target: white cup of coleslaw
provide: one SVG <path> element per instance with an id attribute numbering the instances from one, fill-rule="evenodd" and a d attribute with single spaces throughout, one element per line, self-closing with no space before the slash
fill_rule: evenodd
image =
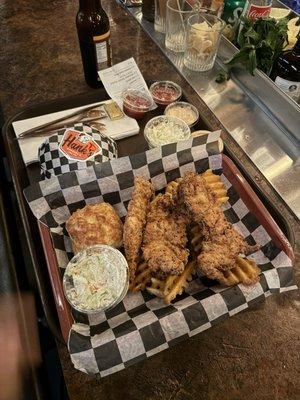
<path id="1" fill-rule="evenodd" d="M 117 305 L 125 296 L 128 290 L 129 282 L 129 278 L 128 265 L 126 259 L 120 251 L 110 246 L 104 245 L 95 245 L 84 250 L 76 254 L 67 265 L 63 279 L 63 286 L 66 298 L 72 307 L 78 311 L 87 314 L 95 314 L 103 311 L 107 311 Z"/>
<path id="2" fill-rule="evenodd" d="M 188 125 L 182 120 L 178 118 L 169 116 L 162 115 L 152 118 L 146 125 L 144 131 L 144 135 L 147 142 L 150 148 L 152 148 L 180 141 L 189 139 L 191 135 L 191 131 Z"/>

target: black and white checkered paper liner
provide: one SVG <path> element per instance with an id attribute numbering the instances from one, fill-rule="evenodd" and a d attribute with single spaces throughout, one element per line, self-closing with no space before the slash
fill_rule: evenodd
<path id="1" fill-rule="evenodd" d="M 88 204 L 105 201 L 113 205 L 121 217 L 126 216 L 126 209 L 132 193 L 134 176 L 141 176 L 152 181 L 156 190 L 161 190 L 171 181 L 181 176 L 187 171 L 195 171 L 200 173 L 210 168 L 220 175 L 228 190 L 229 202 L 223 207 L 226 216 L 250 243 L 259 243 L 262 248 L 251 256 L 261 268 L 262 272 L 259 283 L 249 287 L 240 284 L 234 287 L 224 288 L 206 278 L 196 278 L 190 283 L 186 292 L 177 298 L 175 302 L 168 306 L 145 291 L 140 293 L 128 293 L 122 302 L 111 311 L 91 316 L 73 313 L 75 321 L 70 332 L 68 346 L 74 367 L 86 373 L 99 373 L 101 377 L 111 374 L 170 347 L 180 341 L 192 336 L 245 309 L 253 302 L 263 299 L 273 293 L 296 289 L 293 280 L 292 262 L 285 253 L 276 247 L 263 227 L 248 209 L 231 184 L 222 173 L 222 158 L 219 152 L 218 138 L 219 134 L 215 132 L 208 135 L 150 150 L 140 154 L 121 158 L 82 170 L 59 176 L 32 186 L 25 190 L 25 195 L 32 210 L 36 217 L 50 228 L 59 266 L 64 268 L 72 255 L 71 244 L 63 225 L 73 211 Z"/>
<path id="2" fill-rule="evenodd" d="M 117 146 L 114 140 L 103 134 L 97 130 L 81 123 L 78 123 L 71 127 L 61 129 L 55 134 L 46 139 L 44 143 L 40 146 L 38 151 L 41 170 L 41 179 L 49 179 L 53 176 L 77 170 L 86 169 L 86 168 L 95 164 L 105 162 L 117 157 Z M 67 129 L 73 129 L 80 132 L 84 132 L 92 136 L 93 140 L 100 146 L 100 152 L 90 160 L 86 161 L 69 160 L 59 149 L 59 145 Z"/>

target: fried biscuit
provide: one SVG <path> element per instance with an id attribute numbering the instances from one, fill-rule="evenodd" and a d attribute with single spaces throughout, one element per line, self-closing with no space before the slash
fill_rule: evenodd
<path id="1" fill-rule="evenodd" d="M 74 254 L 91 246 L 99 244 L 105 244 L 117 248 L 122 246 L 123 225 L 119 217 L 113 207 L 107 203 L 99 203 L 101 204 L 88 205 L 74 212 L 66 223 L 66 228 L 71 238 Z"/>

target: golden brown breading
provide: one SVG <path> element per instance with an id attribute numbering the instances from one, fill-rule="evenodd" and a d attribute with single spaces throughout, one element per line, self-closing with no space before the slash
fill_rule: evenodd
<path id="1" fill-rule="evenodd" d="M 186 248 L 187 240 L 186 230 L 187 224 L 187 218 L 185 212 L 173 202 L 173 200 L 169 194 L 159 194 L 152 203 L 149 212 L 145 229 L 143 244 L 143 256 L 149 267 L 154 272 L 160 272 L 178 275 L 183 271 L 188 259 L 189 252 Z"/>
<path id="2" fill-rule="evenodd" d="M 212 279 L 216 279 L 220 281 L 224 275 L 219 271 L 224 271 L 229 270 L 235 266 L 236 258 L 241 254 L 248 254 L 256 250 L 259 247 L 248 245 L 244 238 L 234 229 L 232 225 L 226 218 L 219 206 L 214 195 L 206 185 L 204 180 L 201 176 L 191 172 L 186 174 L 183 180 L 180 182 L 178 192 L 181 199 L 185 204 L 192 217 L 193 221 L 197 223 L 201 230 L 203 237 L 202 250 L 197 258 L 199 270 L 205 275 Z"/>
<path id="3" fill-rule="evenodd" d="M 146 223 L 146 219 L 150 204 L 151 199 L 154 193 L 154 189 L 150 182 L 147 181 L 140 177 L 136 177 L 134 181 L 135 185 L 131 201 L 129 202 L 127 215 L 125 220 L 123 238 L 125 254 L 128 262 L 130 273 L 130 279 L 132 283 L 135 276 L 136 269 L 139 261 L 144 229 Z"/>
<path id="4" fill-rule="evenodd" d="M 107 203 L 99 203 L 101 204 L 88 205 L 74 212 L 66 223 L 66 227 L 71 239 L 74 252 L 75 253 L 97 244 L 106 244 L 118 248 L 122 246 L 122 238 L 123 228 L 121 220 L 112 206 Z"/>
<path id="5" fill-rule="evenodd" d="M 202 222 L 202 230 L 204 237 L 201 254 L 197 258 L 200 271 L 210 278 L 219 280 L 223 275 L 219 275 L 219 271 L 225 271 L 234 267 L 237 257 L 241 254 L 246 255 L 258 249 L 258 246 L 250 246 L 245 240 L 240 233 L 236 231 L 230 222 L 226 218 L 222 211 L 216 207 L 211 207 L 203 217 Z"/>
<path id="6" fill-rule="evenodd" d="M 199 270 L 205 275 L 211 279 L 216 279 L 221 281 L 224 275 L 219 272 L 221 271 L 226 271 L 232 269 L 235 265 L 237 257 L 241 254 L 246 254 L 257 249 L 254 247 L 248 246 L 245 241 L 241 239 L 233 229 L 225 234 L 214 238 L 210 241 L 204 241 L 202 247 L 202 251 L 197 259 Z"/>
<path id="7" fill-rule="evenodd" d="M 203 216 L 216 201 L 215 197 L 213 193 L 207 185 L 204 178 L 202 176 L 192 172 L 188 172 L 180 182 L 178 190 L 179 201 L 185 204 L 192 217 L 197 224 L 202 221 Z"/>

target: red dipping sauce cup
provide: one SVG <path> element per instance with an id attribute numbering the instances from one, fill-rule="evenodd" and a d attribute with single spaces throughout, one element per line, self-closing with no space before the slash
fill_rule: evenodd
<path id="1" fill-rule="evenodd" d="M 160 81 L 153 83 L 150 88 L 150 92 L 156 104 L 164 107 L 180 99 L 182 95 L 182 90 L 180 86 L 173 82 L 169 81 Z"/>
<path id="2" fill-rule="evenodd" d="M 145 115 L 151 108 L 153 104 L 153 100 L 146 92 L 136 89 L 128 89 L 123 92 L 123 110 L 128 116 L 137 120 L 142 119 Z"/>

